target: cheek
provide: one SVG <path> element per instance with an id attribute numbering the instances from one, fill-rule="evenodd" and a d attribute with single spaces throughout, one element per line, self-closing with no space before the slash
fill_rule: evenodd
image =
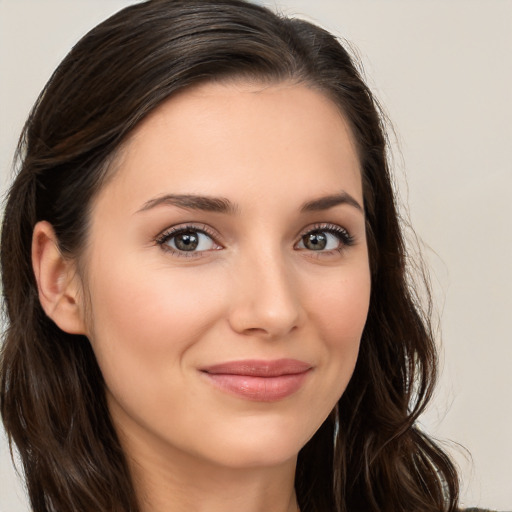
<path id="1" fill-rule="evenodd" d="M 169 341 L 182 338 L 181 334 L 188 334 L 193 337 L 194 332 L 200 332 L 218 303 L 218 286 L 209 278 L 202 278 L 200 271 L 192 272 L 150 268 L 141 264 L 135 264 L 128 268 L 115 267 L 101 268 L 93 275 L 106 277 L 92 284 L 92 299 L 95 337 L 102 337 L 100 330 L 105 330 L 122 336 L 124 346 L 129 340 L 143 344 L 145 348 L 162 346 L 169 346 Z M 140 339 L 142 333 L 153 334 L 144 340 Z M 223 280 L 219 275 L 218 280 Z"/>
<path id="2" fill-rule="evenodd" d="M 366 320 L 368 312 L 371 285 L 369 272 L 364 265 L 360 268 L 352 269 L 344 274 L 332 275 L 324 280 L 316 294 L 308 294 L 311 298 L 307 307 L 322 333 L 326 344 L 334 350 L 341 350 L 348 349 L 350 345 L 358 345 Z"/>
<path id="3" fill-rule="evenodd" d="M 163 268 L 157 269 L 135 263 L 127 266 L 98 266 L 91 275 L 99 277 L 90 285 L 92 298 L 91 315 L 94 319 L 90 339 L 108 388 L 117 394 L 134 393 L 142 395 L 152 387 L 161 386 L 162 381 L 171 384 L 180 373 L 186 353 L 221 316 L 218 284 L 207 280 L 198 270 L 193 276 L 190 272 L 176 271 Z M 217 276 L 220 282 L 223 276 Z"/>
<path id="4" fill-rule="evenodd" d="M 345 276 L 333 276 L 323 283 L 322 292 L 311 298 L 309 308 L 311 323 L 317 327 L 317 331 L 322 341 L 323 352 L 326 363 L 326 377 L 325 381 L 329 388 L 325 391 L 326 409 L 330 409 L 343 393 L 352 375 L 357 360 L 361 337 L 366 321 L 368 311 L 371 285 L 369 271 L 363 265 L 360 269 L 354 269 Z"/>

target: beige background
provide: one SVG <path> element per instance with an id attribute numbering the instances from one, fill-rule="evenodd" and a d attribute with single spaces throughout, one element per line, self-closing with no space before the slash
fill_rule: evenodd
<path id="1" fill-rule="evenodd" d="M 512 510 L 512 337 L 510 327 L 512 307 L 512 208 L 510 200 L 512 181 L 512 0 L 279 0 L 278 4 L 285 13 L 305 14 L 354 43 L 363 61 L 369 82 L 385 106 L 396 128 L 395 161 L 397 176 L 416 231 L 427 246 L 425 254 L 431 266 L 443 335 L 444 366 L 442 380 L 434 403 L 423 420 L 424 427 L 438 438 L 456 440 L 468 449 L 473 458 L 452 446 L 463 475 L 463 503 Z M 74 42 L 88 29 L 119 8 L 134 1 L 108 0 L 0 0 L 0 173 L 4 191 L 12 153 L 23 122 L 33 101 L 52 71 Z M 11 467 L 5 442 L 0 439 L 0 512 L 28 512 L 28 506 Z M 406 174 L 408 187 L 402 182 Z"/>

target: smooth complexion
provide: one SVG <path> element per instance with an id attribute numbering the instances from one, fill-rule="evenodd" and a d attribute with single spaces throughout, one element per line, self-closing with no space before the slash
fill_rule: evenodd
<path id="1" fill-rule="evenodd" d="M 135 130 L 122 151 L 113 177 L 102 188 L 93 205 L 81 279 L 69 279 L 68 291 L 75 286 L 76 319 L 70 319 L 72 309 L 45 308 L 61 327 L 88 335 L 105 379 L 110 412 L 132 468 L 144 512 L 195 511 L 296 511 L 293 483 L 297 453 L 329 415 L 352 375 L 368 310 L 370 283 L 360 167 L 350 130 L 337 107 L 322 94 L 303 85 L 279 84 L 212 83 L 186 90 L 164 103 Z M 36 275 L 42 275 L 52 235 L 47 224 L 36 226 L 34 248 Z"/>

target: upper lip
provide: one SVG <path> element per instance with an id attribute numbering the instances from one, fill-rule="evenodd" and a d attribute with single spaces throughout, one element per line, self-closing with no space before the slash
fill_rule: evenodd
<path id="1" fill-rule="evenodd" d="M 260 377 L 277 377 L 285 375 L 290 375 L 303 373 L 311 369 L 313 365 L 299 360 L 286 358 L 288 359 L 268 360 L 244 360 L 225 362 L 201 368 L 200 370 L 206 373 L 213 374 L 238 375 Z"/>

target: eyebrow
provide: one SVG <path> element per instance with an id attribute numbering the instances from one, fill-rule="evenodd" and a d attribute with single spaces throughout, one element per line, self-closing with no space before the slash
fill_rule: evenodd
<path id="1" fill-rule="evenodd" d="M 169 194 L 157 197 L 146 202 L 138 212 L 146 211 L 161 205 L 167 205 L 176 206 L 180 208 L 230 214 L 236 213 L 238 209 L 232 202 L 225 198 L 219 197 L 212 197 L 187 194 Z"/>
<path id="2" fill-rule="evenodd" d="M 236 214 L 239 210 L 238 206 L 226 198 L 220 197 L 213 197 L 189 194 L 167 194 L 148 200 L 137 212 L 137 213 L 149 210 L 158 206 L 165 205 L 174 206 L 185 209 L 205 211 L 228 214 Z M 313 212 L 326 210 L 336 206 L 346 204 L 354 207 L 361 212 L 364 212 L 363 208 L 355 198 L 346 192 L 342 192 L 338 194 L 325 196 L 309 201 L 303 204 L 300 209 L 301 212 Z"/>
<path id="3" fill-rule="evenodd" d="M 336 206 L 346 204 L 354 207 L 361 212 L 364 213 L 362 205 L 351 195 L 345 192 L 340 192 L 342 193 L 322 197 L 305 203 L 301 207 L 301 212 L 309 212 L 326 210 Z"/>

